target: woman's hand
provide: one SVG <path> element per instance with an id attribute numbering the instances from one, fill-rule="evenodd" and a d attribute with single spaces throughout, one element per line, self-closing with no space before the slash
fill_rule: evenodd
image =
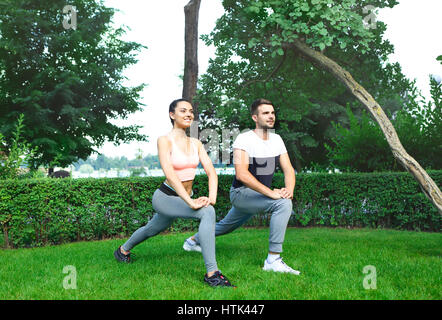
<path id="1" fill-rule="evenodd" d="M 200 203 L 205 207 L 209 206 L 210 205 L 210 201 L 208 197 L 200 197 L 197 199 L 195 200 Z"/>
<path id="2" fill-rule="evenodd" d="M 191 202 L 188 204 L 190 208 L 194 209 L 192 210 L 197 210 L 203 207 L 206 207 L 210 205 L 210 201 L 208 197 L 200 197 L 196 199 L 191 199 Z"/>
<path id="3" fill-rule="evenodd" d="M 203 204 L 199 202 L 198 203 L 196 199 L 191 199 L 189 203 L 188 204 L 191 209 L 196 210 L 197 210 L 203 207 Z"/>

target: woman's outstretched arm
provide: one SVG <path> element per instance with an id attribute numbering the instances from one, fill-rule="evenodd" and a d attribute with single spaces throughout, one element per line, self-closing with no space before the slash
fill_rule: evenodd
<path id="1" fill-rule="evenodd" d="M 211 160 L 206 151 L 201 141 L 194 139 L 198 145 L 198 152 L 200 161 L 208 177 L 209 195 L 209 200 L 211 205 L 215 205 L 217 197 L 218 182 L 218 178 L 214 167 Z"/>

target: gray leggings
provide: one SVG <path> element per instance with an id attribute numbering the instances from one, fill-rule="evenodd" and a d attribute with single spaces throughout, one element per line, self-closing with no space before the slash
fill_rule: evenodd
<path id="1" fill-rule="evenodd" d="M 185 201 L 178 196 L 167 195 L 163 192 L 157 189 L 154 193 L 152 200 L 152 205 L 156 213 L 152 219 L 144 226 L 135 231 L 125 244 L 121 247 L 126 251 L 128 251 L 138 244 L 147 239 L 154 236 L 168 228 L 176 218 L 195 219 L 199 219 L 200 223 L 198 231 L 201 249 L 207 272 L 218 271 L 215 254 L 215 230 L 216 216 L 213 206 L 204 207 L 200 209 L 196 210 L 191 209 L 185 202 Z"/>
<path id="2" fill-rule="evenodd" d="M 215 236 L 218 236 L 230 233 L 242 225 L 254 215 L 260 213 L 265 212 L 271 214 L 269 238 L 269 251 L 277 253 L 281 253 L 284 240 L 285 234 L 289 219 L 292 213 L 292 201 L 288 199 L 282 199 L 274 200 L 249 188 L 243 186 L 238 188 L 231 188 L 230 193 L 230 199 L 232 204 L 232 208 L 224 218 L 216 224 Z M 200 233 L 196 233 L 195 239 L 198 244 L 202 239 Z"/>

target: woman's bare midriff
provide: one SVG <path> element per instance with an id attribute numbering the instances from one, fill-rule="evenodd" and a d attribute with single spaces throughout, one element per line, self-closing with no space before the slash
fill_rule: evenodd
<path id="1" fill-rule="evenodd" d="M 190 181 L 182 181 L 182 183 L 186 191 L 189 195 L 193 192 L 192 191 L 193 180 L 188 180 Z M 165 183 L 166 182 L 170 187 L 171 185 L 167 179 L 166 179 Z"/>

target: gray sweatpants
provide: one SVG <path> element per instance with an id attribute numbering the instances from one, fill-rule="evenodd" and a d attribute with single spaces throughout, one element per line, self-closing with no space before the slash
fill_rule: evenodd
<path id="1" fill-rule="evenodd" d="M 214 207 L 210 206 L 196 210 L 191 209 L 180 196 L 170 196 L 157 189 L 154 193 L 152 200 L 152 205 L 156 213 L 152 219 L 144 226 L 135 231 L 125 244 L 121 247 L 126 251 L 128 251 L 141 242 L 149 238 L 154 236 L 168 228 L 176 218 L 199 219 L 200 221 L 198 232 L 200 236 L 200 245 L 207 272 L 218 271 L 215 254 L 215 227 L 216 217 Z"/>
<path id="2" fill-rule="evenodd" d="M 232 204 L 232 208 L 224 218 L 216 224 L 215 231 L 216 236 L 224 235 L 233 231 L 242 225 L 255 214 L 260 213 L 271 213 L 270 225 L 269 246 L 269 252 L 281 253 L 287 226 L 292 210 L 292 201 L 289 199 L 281 199 L 275 200 L 244 186 L 241 187 L 230 189 L 230 200 Z M 201 243 L 202 238 L 202 234 L 196 233 L 195 238 L 197 243 Z"/>

